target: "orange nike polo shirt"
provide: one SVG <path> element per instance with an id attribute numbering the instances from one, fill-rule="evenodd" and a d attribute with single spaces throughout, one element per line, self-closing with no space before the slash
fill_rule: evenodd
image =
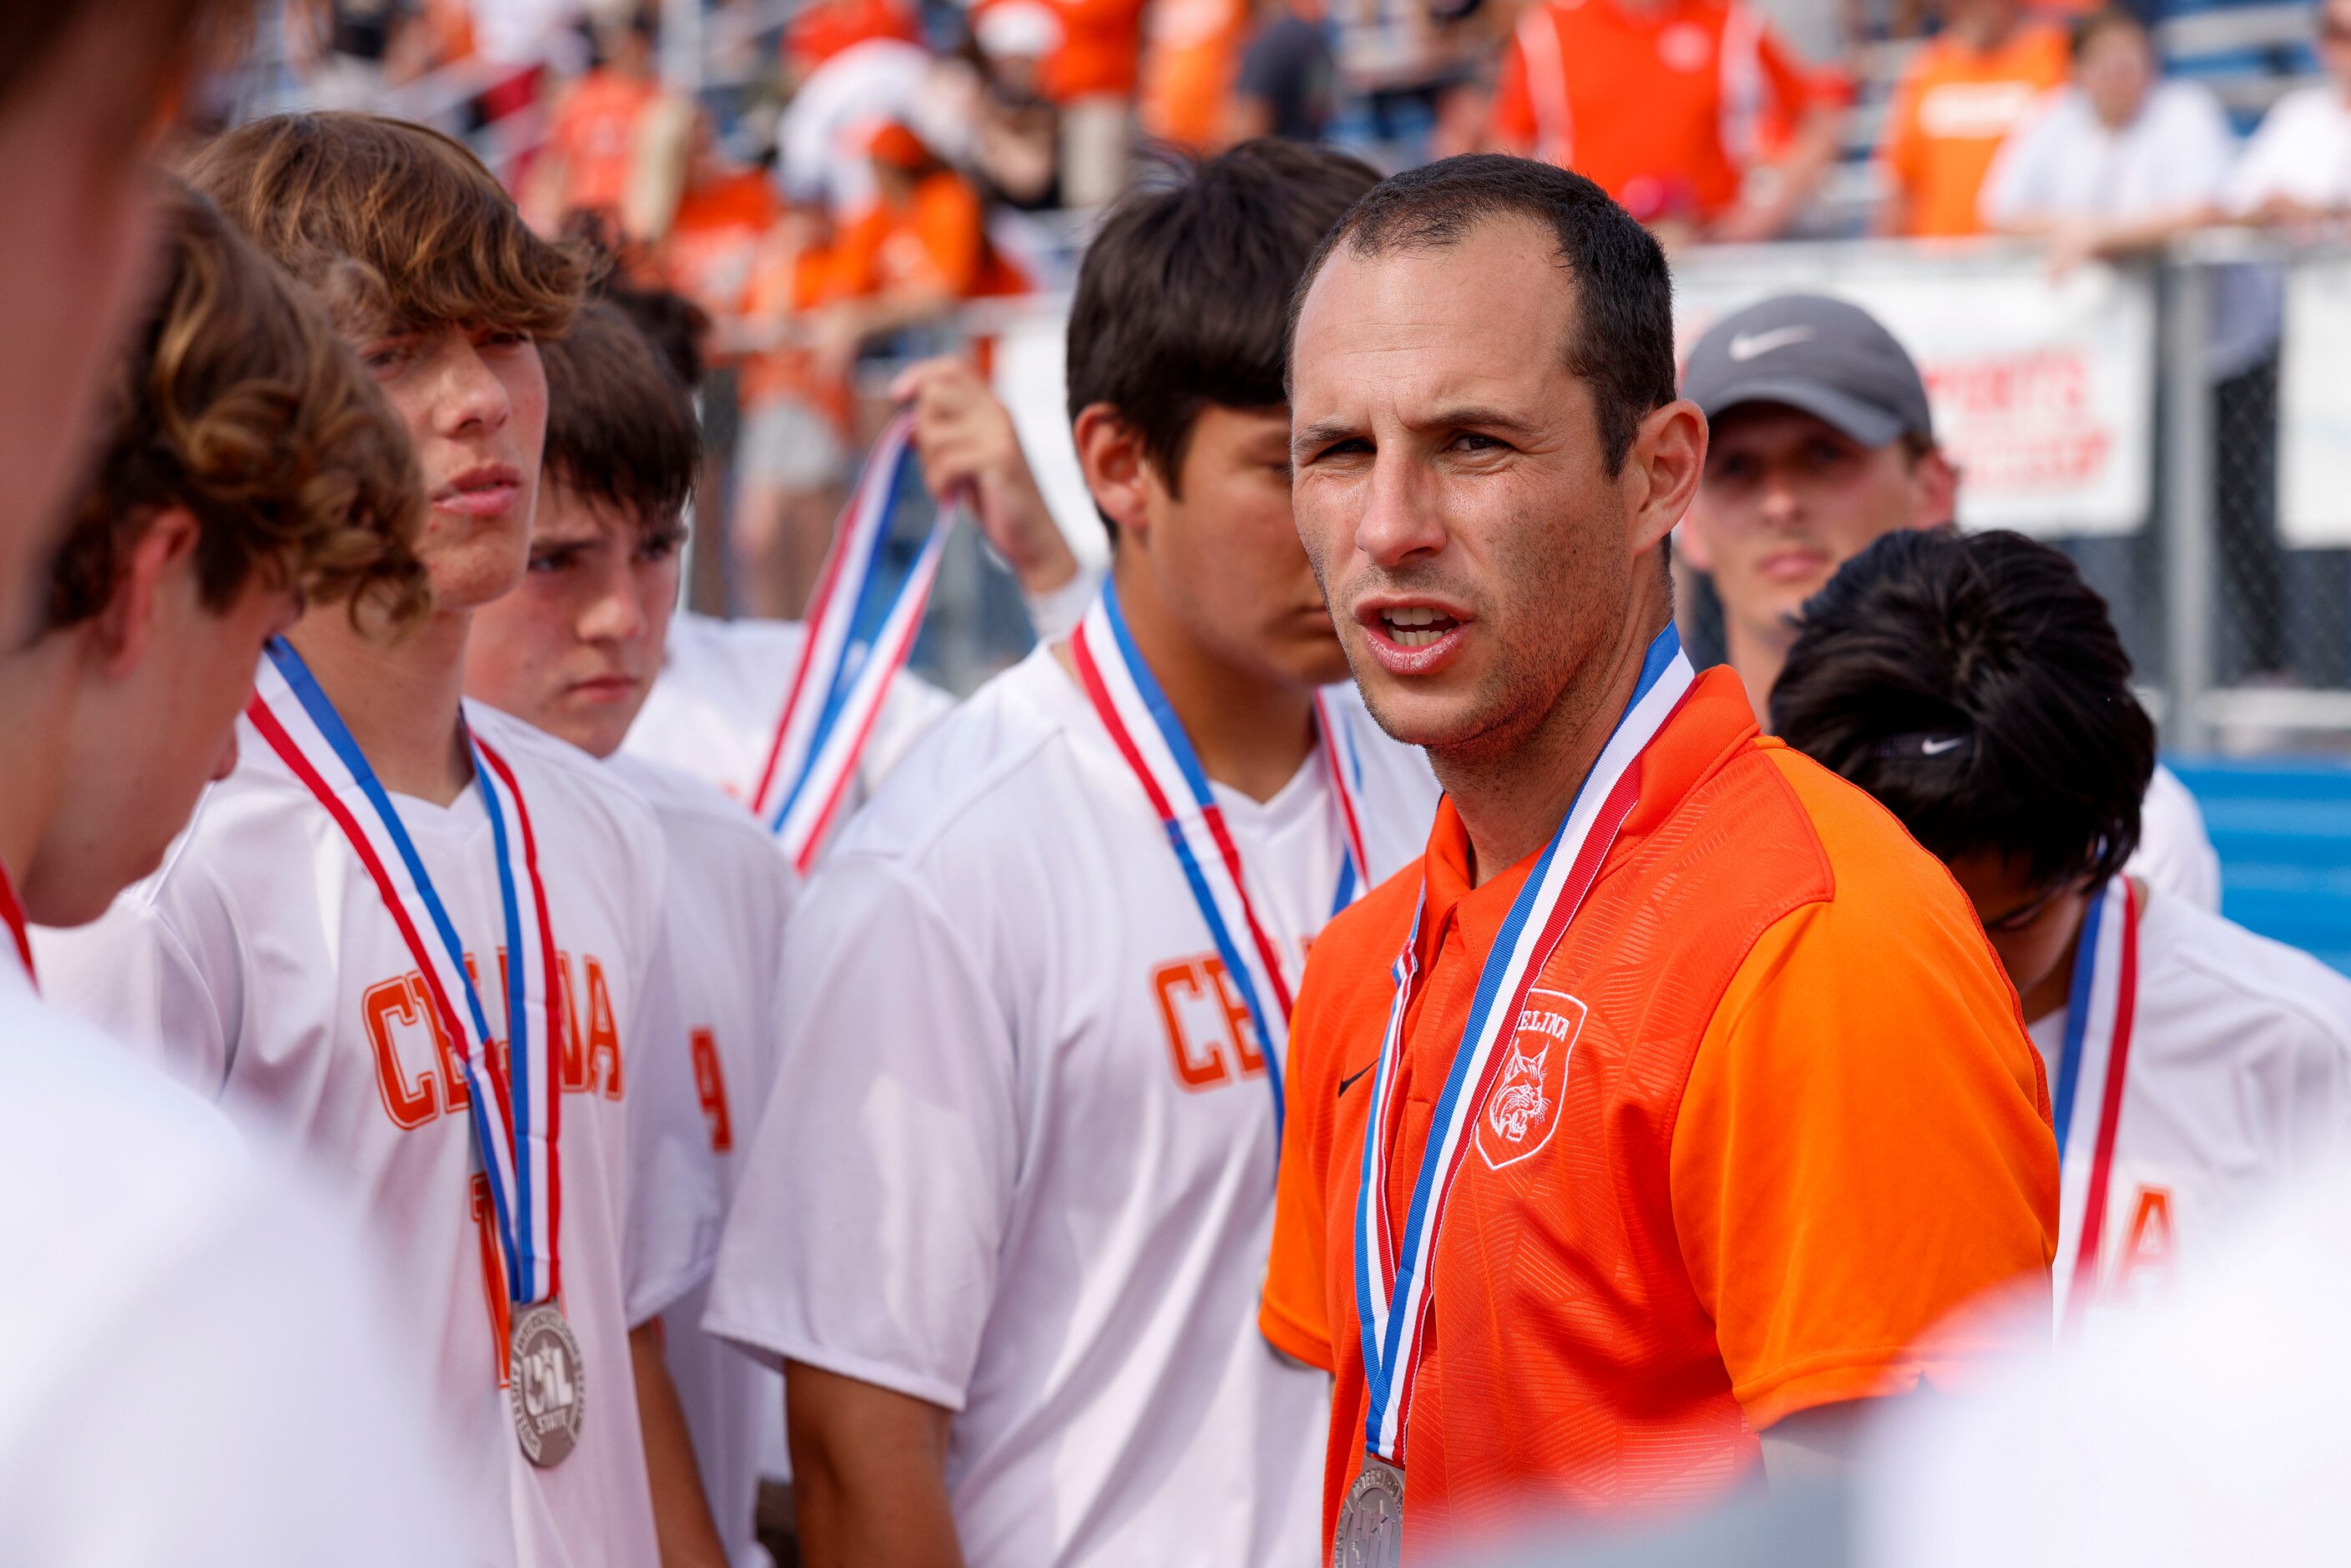
<path id="1" fill-rule="evenodd" d="M 1958 1380 L 2013 1319 L 1944 1325 L 1952 1310 L 2003 1285 L 2045 1293 L 2057 1227 L 2058 1167 L 2045 1079 L 2010 987 L 1970 906 L 1947 873 L 1867 796 L 1757 730 L 1738 678 L 1720 668 L 1706 674 L 1642 759 L 1638 800 L 1583 908 L 1534 983 L 1453 1191 L 1431 1271 L 1432 1315 L 1405 1438 L 1406 1547 L 1418 1554 L 1437 1527 L 1481 1529 L 1529 1505 L 1594 1510 L 1683 1501 L 1715 1490 L 1754 1461 L 1757 1432 L 1806 1407 Z M 1402 1131 L 1384 1193 L 1399 1237 L 1435 1107 L 1483 964 L 1533 859 L 1472 890 L 1466 832 L 1448 800 L 1439 810 L 1422 869 L 1406 869 L 1331 924 L 1316 942 L 1290 1035 L 1288 1118 L 1261 1327 L 1273 1344 L 1336 1375 L 1325 1479 L 1324 1543 L 1362 1457 L 1367 1399 L 1354 1294 L 1353 1230 L 1369 1088 L 1394 993 L 1389 975 L 1426 873 L 1421 991 L 1406 1019 L 1397 1079 Z"/>

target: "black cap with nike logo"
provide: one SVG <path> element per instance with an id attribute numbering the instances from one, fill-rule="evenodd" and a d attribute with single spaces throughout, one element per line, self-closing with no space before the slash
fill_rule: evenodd
<path id="1" fill-rule="evenodd" d="M 1880 447 L 1908 433 L 1932 440 L 1932 417 L 1923 380 L 1912 358 L 1876 319 L 1850 302 L 1817 295 L 1790 295 L 1754 304 L 1713 324 L 1690 350 L 1683 375 L 1683 395 L 1698 404 L 1710 421 L 1740 403 L 1767 402 L 1790 406 L 1820 418 L 1865 447 Z"/>

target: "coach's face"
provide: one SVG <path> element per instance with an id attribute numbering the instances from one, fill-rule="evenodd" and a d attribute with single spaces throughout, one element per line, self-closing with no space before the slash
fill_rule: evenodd
<path id="1" fill-rule="evenodd" d="M 1620 470 L 1609 474 L 1590 386 L 1564 364 L 1576 298 L 1551 233 L 1526 220 L 1485 221 L 1454 246 L 1362 256 L 1343 246 L 1331 256 L 1303 300 L 1291 361 L 1295 516 L 1370 711 L 1396 738 L 1466 758 L 1505 755 L 1574 694 L 1605 680 L 1650 619 L 1662 625 L 1666 598 L 1656 552 L 1694 489 L 1704 450 L 1704 423 L 1692 405 L 1676 402 L 1649 415 Z"/>

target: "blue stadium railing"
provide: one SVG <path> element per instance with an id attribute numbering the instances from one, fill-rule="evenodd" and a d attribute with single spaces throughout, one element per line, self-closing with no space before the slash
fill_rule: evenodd
<path id="1" fill-rule="evenodd" d="M 2197 796 L 2222 863 L 2223 911 L 2231 918 L 2253 930 L 2310 952 L 2337 969 L 2351 973 L 2351 763 L 2300 759 L 2171 759 L 2169 764 Z"/>

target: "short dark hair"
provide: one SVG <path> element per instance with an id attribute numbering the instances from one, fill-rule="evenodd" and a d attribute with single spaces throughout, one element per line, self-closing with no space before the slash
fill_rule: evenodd
<path id="1" fill-rule="evenodd" d="M 1325 231 L 1379 178 L 1371 167 L 1343 152 L 1261 138 L 1182 170 L 1176 183 L 1137 189 L 1113 207 L 1084 256 L 1067 331 L 1066 385 L 1071 419 L 1091 404 L 1108 404 L 1138 433 L 1147 459 L 1174 491 L 1195 424 L 1205 405 L 1268 409 L 1286 402 L 1284 324 L 1291 290 Z"/>
<path id="2" fill-rule="evenodd" d="M 1468 154 L 1449 158 L 1388 178 L 1359 200 L 1323 240 L 1298 283 L 1290 319 L 1291 338 L 1308 289 L 1330 256 L 1342 247 L 1369 258 L 1392 251 L 1442 250 L 1460 244 L 1480 223 L 1520 217 L 1555 235 L 1559 260 L 1576 284 L 1574 326 L 1562 351 L 1568 369 L 1593 388 L 1606 472 L 1619 471 L 1644 418 L 1678 396 L 1670 276 L 1664 252 L 1654 237 L 1593 181 L 1545 162 L 1499 154 Z"/>
<path id="3" fill-rule="evenodd" d="M 1802 629 L 1771 697 L 1772 727 L 1792 745 L 1876 796 L 1929 852 L 1945 860 L 1984 851 L 2025 862 L 2038 887 L 2076 876 L 2101 882 L 2120 869 L 2139 842 L 2141 803 L 2156 766 L 2155 728 L 2129 686 L 2131 665 L 2102 601 L 2063 553 L 2013 532 L 1937 529 L 1889 533 L 1855 556 L 1802 609 Z"/>
<path id="4" fill-rule="evenodd" d="M 694 490 L 700 459 L 699 432 L 691 398 L 653 343 L 616 304 L 592 297 L 580 307 L 567 335 L 541 345 L 549 394 L 543 463 L 549 479 L 580 498 L 617 507 L 636 520 L 641 529 L 667 525 L 680 517 Z"/>

